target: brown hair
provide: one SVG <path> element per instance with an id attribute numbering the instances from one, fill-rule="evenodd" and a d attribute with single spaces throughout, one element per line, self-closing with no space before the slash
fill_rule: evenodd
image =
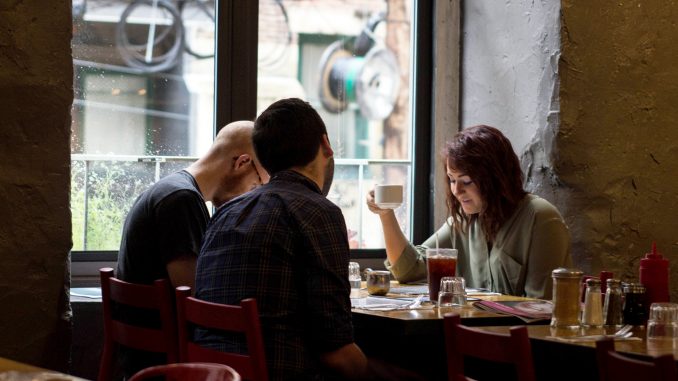
<path id="1" fill-rule="evenodd" d="M 464 129 L 455 135 L 452 141 L 448 142 L 445 149 L 443 165 L 468 175 L 477 186 L 482 197 L 484 206 L 480 213 L 468 216 L 464 213 L 460 203 L 453 195 L 449 186 L 447 188 L 447 204 L 450 214 L 455 222 L 455 227 L 466 233 L 469 226 L 478 219 L 483 230 L 488 240 L 494 241 L 499 230 L 507 219 L 513 214 L 518 204 L 527 195 L 522 186 L 524 177 L 520 167 L 520 162 L 511 145 L 510 141 L 497 129 L 486 125 L 479 125 Z"/>

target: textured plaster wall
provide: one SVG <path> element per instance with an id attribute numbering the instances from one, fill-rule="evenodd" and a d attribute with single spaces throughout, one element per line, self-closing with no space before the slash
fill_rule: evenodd
<path id="1" fill-rule="evenodd" d="M 676 46 L 678 39 L 678 1 L 645 0 L 606 2 L 588 2 L 565 0 L 562 4 L 562 54 L 560 63 L 561 85 L 561 124 L 557 139 L 559 154 L 555 164 L 555 171 L 569 193 L 566 214 L 576 243 L 575 262 L 586 270 L 611 269 L 625 277 L 637 280 L 639 259 L 650 247 L 652 241 L 656 241 L 660 250 L 671 262 L 672 301 L 678 301 L 678 74 Z"/>
<path id="2" fill-rule="evenodd" d="M 0 151 L 0 286 L 0 356 L 58 370 L 67 370 L 70 338 L 70 311 L 68 305 L 68 253 L 71 246 L 69 199 L 70 169 L 70 105 L 73 99 L 72 82 L 70 0 L 1 0 L 0 5 Z"/>
<path id="3" fill-rule="evenodd" d="M 462 126 L 483 123 L 496 125 L 508 135 L 521 159 L 527 178 L 526 188 L 554 202 L 564 216 L 572 234 L 574 265 L 593 275 L 603 269 L 611 270 L 624 280 L 637 282 L 639 261 L 654 240 L 671 262 L 672 300 L 678 301 L 678 135 L 678 71 L 675 42 L 678 38 L 678 2 L 661 0 L 598 2 L 568 0 L 514 1 L 467 0 L 463 3 L 462 72 Z"/>
<path id="4" fill-rule="evenodd" d="M 538 130 L 545 128 L 549 122 L 550 110 L 558 108 L 551 99 L 557 99 L 557 77 L 559 49 L 559 16 L 560 2 L 555 0 L 544 1 L 508 0 L 504 1 L 486 0 L 465 0 L 463 5 L 462 54 L 462 101 L 461 126 L 466 127 L 478 124 L 488 124 L 501 129 L 511 140 L 517 153 L 523 152 L 533 139 Z"/>

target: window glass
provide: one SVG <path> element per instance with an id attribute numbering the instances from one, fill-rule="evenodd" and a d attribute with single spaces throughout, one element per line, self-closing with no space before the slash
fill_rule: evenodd
<path id="1" fill-rule="evenodd" d="M 186 166 L 206 151 L 214 137 L 214 84 L 215 0 L 73 0 L 74 102 L 72 112 L 72 165 L 71 198 L 74 251 L 117 250 L 125 216 L 138 195 L 161 177 Z M 310 101 L 326 123 L 336 162 L 335 181 L 328 197 L 343 209 L 353 249 L 384 247 L 378 217 L 367 210 L 364 195 L 377 183 L 404 184 L 404 204 L 395 211 L 406 235 L 410 233 L 412 178 L 412 131 L 410 99 L 412 0 L 259 0 L 257 113 L 277 99 L 294 96 Z"/>
<path id="2" fill-rule="evenodd" d="M 74 0 L 73 5 L 73 31 L 74 84 L 75 96 L 72 112 L 72 161 L 71 204 L 73 223 L 73 250 L 118 250 L 124 218 L 136 197 L 153 182 L 163 176 L 186 166 L 206 151 L 213 139 L 215 0 L 160 1 L 148 0 Z"/>
<path id="3" fill-rule="evenodd" d="M 405 189 L 404 204 L 395 211 L 405 233 L 409 237 L 410 211 L 412 124 L 410 114 L 411 0 L 296 0 L 259 0 L 259 10 L 257 107 L 259 113 L 275 100 L 287 97 L 297 97 L 307 100 L 319 113 L 326 123 L 330 140 L 335 152 L 335 180 L 328 198 L 341 207 L 349 230 L 350 247 L 355 248 L 369 248 L 384 247 L 378 217 L 367 210 L 365 199 L 366 193 L 377 183 L 403 184 Z"/>

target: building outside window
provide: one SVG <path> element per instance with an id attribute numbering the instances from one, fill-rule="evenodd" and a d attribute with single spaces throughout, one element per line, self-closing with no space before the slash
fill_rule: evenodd
<path id="1" fill-rule="evenodd" d="M 85 255 L 92 252 L 118 251 L 124 218 L 137 196 L 160 177 L 185 167 L 207 151 L 218 127 L 216 121 L 215 78 L 230 65 L 221 64 L 233 58 L 217 52 L 215 65 L 215 40 L 227 37 L 227 32 L 215 26 L 216 15 L 227 5 L 234 8 L 243 4 L 237 1 L 186 0 L 73 0 L 74 102 L 72 112 L 72 161 L 71 204 L 73 223 L 73 251 Z M 411 234 L 414 179 L 413 77 L 414 19 L 416 2 L 406 0 L 259 0 L 258 5 L 257 62 L 256 83 L 245 84 L 256 88 L 256 115 L 278 98 L 299 97 L 311 103 L 326 123 L 336 162 L 335 179 L 328 198 L 342 209 L 347 223 L 351 248 L 384 248 L 379 219 L 365 207 L 365 194 L 377 183 L 396 183 L 405 185 L 405 203 L 395 211 L 407 236 Z M 229 38 L 245 38 L 235 29 Z"/>

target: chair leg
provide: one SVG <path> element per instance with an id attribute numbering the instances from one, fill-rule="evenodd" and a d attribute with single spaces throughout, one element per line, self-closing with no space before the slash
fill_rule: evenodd
<path id="1" fill-rule="evenodd" d="M 99 373 L 98 374 L 97 381 L 111 381 L 111 376 L 113 357 L 113 351 L 112 344 L 105 343 L 103 347 L 100 363 Z"/>

